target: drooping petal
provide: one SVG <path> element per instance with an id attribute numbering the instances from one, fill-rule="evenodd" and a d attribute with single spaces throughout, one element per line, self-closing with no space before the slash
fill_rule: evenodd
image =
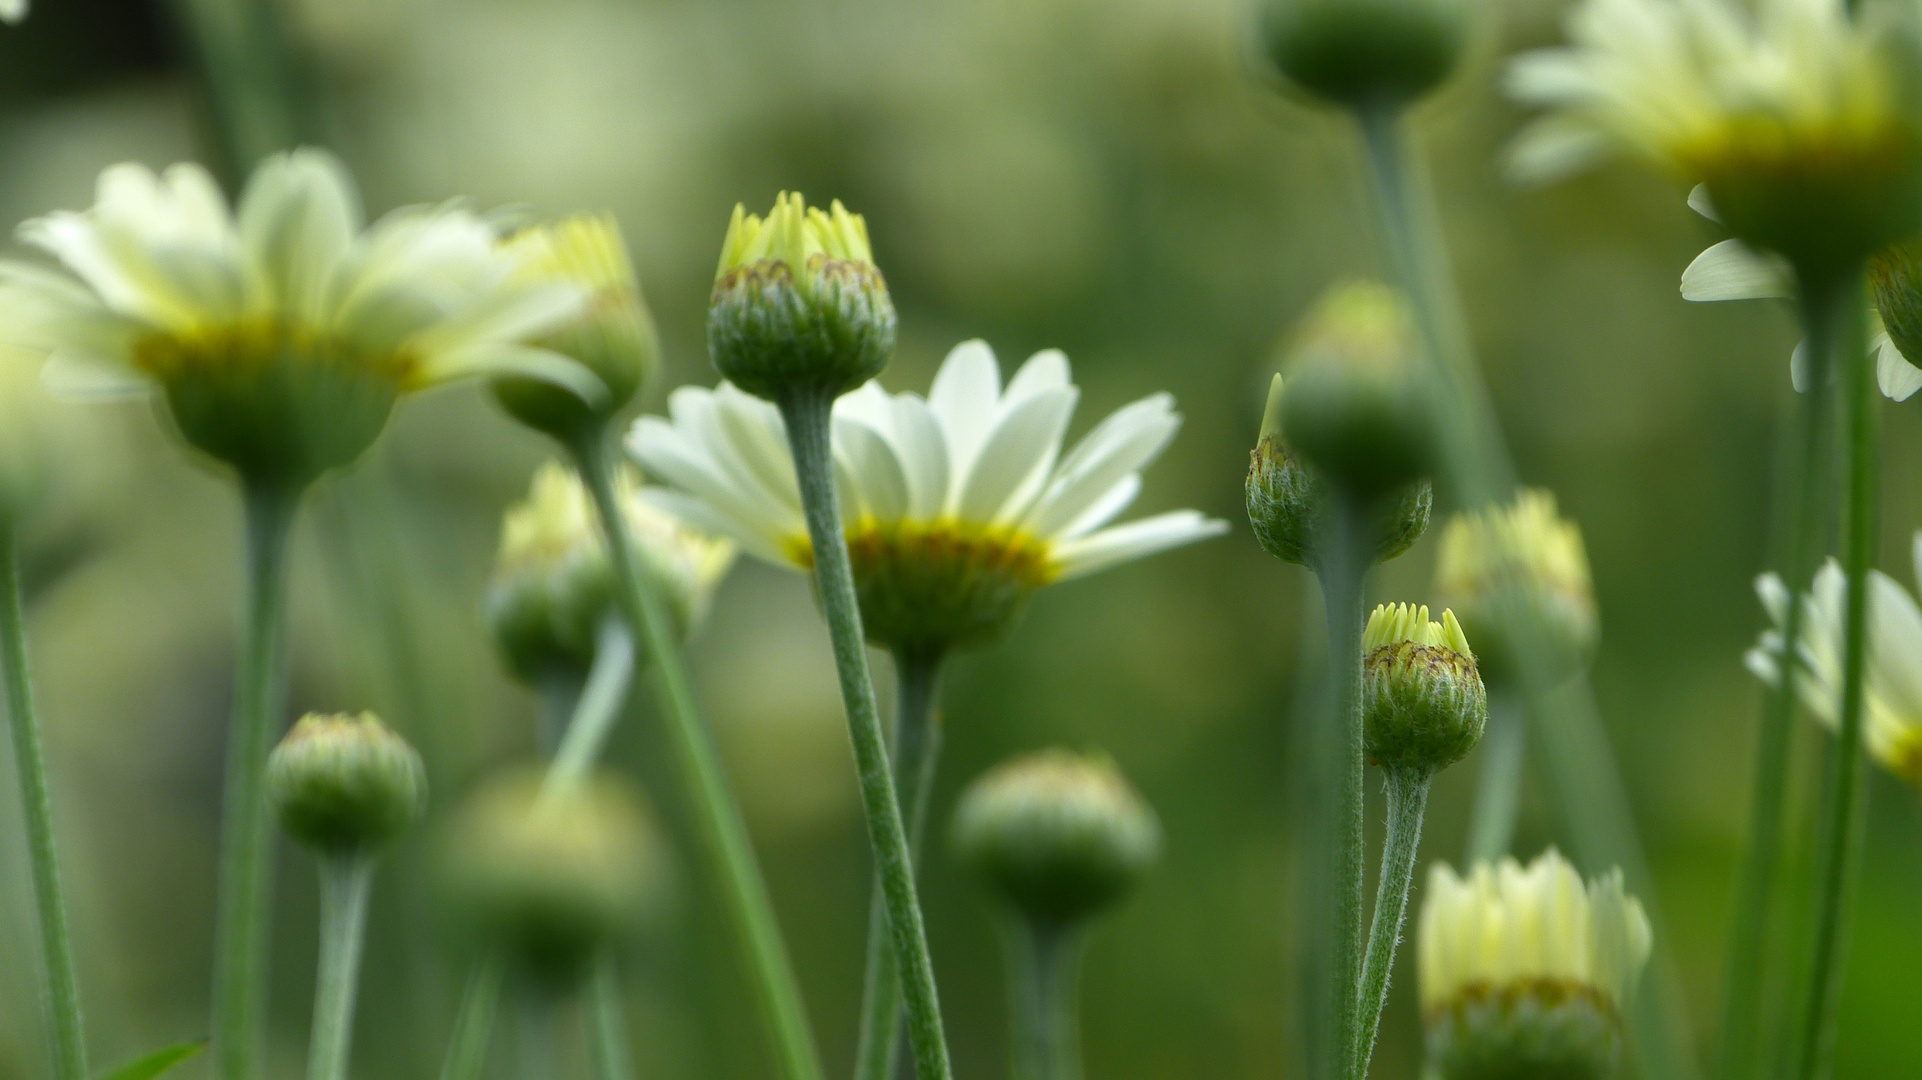
<path id="1" fill-rule="evenodd" d="M 1681 280 L 1681 295 L 1689 301 L 1716 301 L 1792 297 L 1794 293 L 1792 273 L 1784 260 L 1757 252 L 1738 240 L 1730 239 L 1711 246 L 1695 258 L 1683 272 Z"/>
<path id="2" fill-rule="evenodd" d="M 1056 476 L 1029 515 L 1029 525 L 1038 535 L 1051 535 L 1066 527 L 1128 474 L 1147 466 L 1162 451 L 1181 425 L 1169 394 L 1156 394 L 1114 412 L 1079 442 L 1062 462 Z"/>
<path id="3" fill-rule="evenodd" d="M 1068 580 L 1199 540 L 1226 533 L 1228 522 L 1207 518 L 1195 510 L 1178 510 L 1096 532 L 1084 538 L 1058 545 L 1053 552 L 1059 580 Z"/>
<path id="4" fill-rule="evenodd" d="M 1884 395 L 1895 402 L 1905 401 L 1922 388 L 1922 369 L 1911 363 L 1885 331 L 1872 343 L 1871 348 L 1876 358 L 1878 386 Z"/>

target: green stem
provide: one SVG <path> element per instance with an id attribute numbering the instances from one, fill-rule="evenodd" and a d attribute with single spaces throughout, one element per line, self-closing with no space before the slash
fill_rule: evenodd
<path id="1" fill-rule="evenodd" d="M 504 964 L 499 956 L 490 954 L 479 961 L 469 975 L 455 1023 L 447 1055 L 441 1073 L 441 1080 L 478 1080 L 485 1062 L 493 1024 L 499 1007 L 504 975 Z"/>
<path id="2" fill-rule="evenodd" d="M 901 799 L 907 806 L 910 856 L 918 867 L 941 734 L 937 710 L 937 690 L 946 652 L 897 650 L 895 654 L 898 706 L 892 765 Z M 878 879 L 872 892 L 862 1008 L 856 1056 L 856 1080 L 892 1080 L 899 1056 L 901 996 L 893 953 L 888 944 L 887 908 Z"/>
<path id="3" fill-rule="evenodd" d="M 1758 739 L 1748 842 L 1739 873 L 1727 967 L 1715 1072 L 1719 1080 L 1739 1080 L 1760 1075 L 1763 1041 L 1760 1036 L 1764 995 L 1764 961 L 1782 848 L 1791 728 L 1797 701 L 1795 677 L 1806 610 L 1804 597 L 1819 558 L 1820 515 L 1817 505 L 1827 451 L 1835 332 L 1839 329 L 1831 297 L 1807 296 L 1803 316 L 1809 342 L 1811 386 L 1799 395 L 1794 440 L 1778 522 L 1788 535 L 1784 581 L 1790 598 L 1782 630 L 1787 647 L 1779 661 L 1779 683 L 1767 694 Z"/>
<path id="4" fill-rule="evenodd" d="M 556 1041 L 558 1002 L 541 989 L 523 987 L 517 997 L 515 1012 L 516 1018 L 516 1047 L 521 1080 L 556 1080 L 559 1058 Z"/>
<path id="5" fill-rule="evenodd" d="M 1359 999 L 1360 1015 L 1355 1077 L 1367 1076 L 1405 916 L 1433 772 L 1393 768 L 1386 771 L 1386 833 L 1376 900 L 1360 982 Z"/>
<path id="6" fill-rule="evenodd" d="M 1082 1073 L 1079 1048 L 1076 996 L 1081 937 L 1077 927 L 1041 923 L 1021 916 L 1013 916 L 1017 925 L 1011 930 L 1009 947 L 1011 986 L 1013 1080 L 1080 1080 Z"/>
<path id="7" fill-rule="evenodd" d="M 265 949 L 271 867 L 264 770 L 284 697 L 284 674 L 280 658 L 281 613 L 288 537 L 303 488 L 248 481 L 243 484 L 247 525 L 247 568 L 249 599 L 246 635 L 238 667 L 236 698 L 227 751 L 215 951 L 214 1036 L 218 1072 L 222 1080 L 251 1080 L 258 1075 L 259 1014 L 266 994 Z"/>
<path id="8" fill-rule="evenodd" d="M 821 1080 L 822 1071 L 795 976 L 747 832 L 706 725 L 700 716 L 671 614 L 654 581 L 640 567 L 613 484 L 615 457 L 604 430 L 583 437 L 572 449 L 595 503 L 606 536 L 625 614 L 639 632 L 677 760 L 691 798 L 694 826 L 708 872 L 712 874 L 730 927 L 749 964 L 756 1001 L 775 1046 L 784 1080 Z"/>
<path id="9" fill-rule="evenodd" d="M 577 782 L 593 768 L 625 706 L 636 663 L 636 654 L 631 631 L 623 619 L 609 619 L 599 631 L 593 664 L 559 742 L 544 783 L 544 792 L 552 792 Z"/>
<path id="10" fill-rule="evenodd" d="M 1526 745 L 1525 721 L 1517 701 L 1509 693 L 1490 686 L 1488 723 L 1479 747 L 1482 763 L 1469 831 L 1467 862 L 1494 862 L 1509 853 L 1518 818 Z"/>
<path id="11" fill-rule="evenodd" d="M 1863 286 L 1859 270 L 1844 281 L 1832 315 L 1839 321 L 1834 356 L 1842 363 L 1848 422 L 1848 501 L 1845 569 L 1847 574 L 1841 714 L 1828 794 L 1824 807 L 1814 947 L 1796 1076 L 1805 1080 L 1827 1075 L 1834 1042 L 1848 923 L 1860 867 L 1865 814 L 1863 730 L 1868 623 L 1867 585 L 1874 558 L 1877 523 L 1878 392 L 1865 341 Z"/>
<path id="12" fill-rule="evenodd" d="M 853 746 L 870 841 L 887 909 L 890 932 L 906 1007 L 908 1033 L 919 1080 L 949 1080 L 951 1069 L 905 826 L 882 732 L 835 485 L 830 439 L 831 394 L 797 391 L 778 404 L 786 426 L 811 541 L 818 591 L 829 629 Z"/>
<path id="13" fill-rule="evenodd" d="M 1358 1080 L 1360 1035 L 1358 997 L 1361 970 L 1364 891 L 1364 810 L 1362 780 L 1364 765 L 1361 680 L 1364 582 L 1374 549 L 1367 532 L 1367 510 L 1350 497 L 1336 493 L 1327 520 L 1329 534 L 1322 539 L 1319 561 L 1328 639 L 1329 700 L 1333 722 L 1327 725 L 1339 745 L 1327 764 L 1335 778 L 1332 805 L 1336 841 L 1328 853 L 1333 887 L 1327 988 L 1335 1034 L 1332 1063 L 1324 1063 L 1345 1080 Z"/>
<path id="14" fill-rule="evenodd" d="M 87 1071 L 83 1024 L 70 935 L 57 856 L 45 759 L 31 685 L 16 539 L 12 524 L 0 521 L 0 666 L 3 672 L 40 932 L 47 1014 L 50 1020 L 54 1076 L 61 1080 L 86 1080 Z"/>
<path id="15" fill-rule="evenodd" d="M 359 966 L 364 943 L 366 911 L 375 860 L 363 854 L 323 857 L 320 864 L 321 899 L 318 971 L 307 1080 L 345 1080 L 350 1049 Z"/>
<path id="16" fill-rule="evenodd" d="M 596 965 L 589 991 L 590 1049 L 595 1080 L 634 1080 L 635 1075 L 630 1053 L 625 1018 L 625 1010 L 615 966 L 611 957 L 603 955 Z"/>

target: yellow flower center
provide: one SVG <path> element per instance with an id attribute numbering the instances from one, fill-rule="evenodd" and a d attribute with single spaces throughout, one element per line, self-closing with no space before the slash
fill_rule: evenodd
<path id="1" fill-rule="evenodd" d="M 211 325 L 143 338 L 133 346 L 133 367 L 165 385 L 183 378 L 251 375 L 277 363 L 298 362 L 352 366 L 367 375 L 390 381 L 398 391 L 414 387 L 419 364 L 411 353 L 371 354 L 318 333 L 311 328 L 268 318 Z"/>

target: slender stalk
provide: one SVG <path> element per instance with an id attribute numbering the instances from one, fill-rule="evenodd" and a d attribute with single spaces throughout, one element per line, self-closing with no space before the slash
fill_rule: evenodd
<path id="1" fill-rule="evenodd" d="M 1351 498 L 1337 494 L 1327 520 L 1329 528 L 1319 559 L 1329 650 L 1329 725 L 1338 741 L 1338 751 L 1327 764 L 1335 774 L 1333 808 L 1335 840 L 1327 870 L 1333 883 L 1328 980 L 1329 1014 L 1334 1019 L 1334 1061 L 1325 1064 L 1346 1080 L 1358 1080 L 1360 1075 L 1359 978 L 1361 972 L 1364 875 L 1364 810 L 1362 780 L 1364 766 L 1361 681 L 1364 583 L 1374 548 L 1366 533 L 1367 513 Z"/>
<path id="2" fill-rule="evenodd" d="M 1082 1073 L 1079 1048 L 1076 997 L 1081 935 L 1077 927 L 1041 923 L 1021 916 L 1013 916 L 1017 926 L 1010 931 L 1010 1001 L 1012 1012 L 1012 1075 L 1015 1080 L 1080 1080 Z"/>
<path id="3" fill-rule="evenodd" d="M 12 524 L 0 520 L 0 668 L 3 672 L 38 917 L 45 982 L 45 1007 L 51 1026 L 51 1052 L 57 1080 L 87 1080 L 84 1032 L 75 967 L 57 855 L 45 759 L 31 685 L 16 541 Z"/>
<path id="4" fill-rule="evenodd" d="M 700 715 L 671 616 L 653 581 L 641 570 L 613 487 L 614 453 L 603 430 L 584 438 L 572 449 L 602 521 L 626 616 L 640 634 L 678 764 L 687 784 L 702 855 L 725 910 L 728 923 L 747 960 L 756 1001 L 774 1043 L 784 1080 L 821 1080 L 822 1071 L 795 976 L 746 830 L 710 735 Z"/>
<path id="5" fill-rule="evenodd" d="M 1847 573 L 1842 704 L 1828 795 L 1824 808 L 1813 958 L 1795 1076 L 1809 1080 L 1827 1075 L 1834 1043 L 1847 930 L 1859 872 L 1864 829 L 1863 748 L 1864 678 L 1868 646 L 1867 576 L 1874 561 L 1877 520 L 1878 393 L 1865 341 L 1863 286 L 1859 269 L 1844 284 L 1831 316 L 1837 320 L 1835 357 L 1842 363 L 1848 423 L 1848 500 L 1845 568 Z"/>
<path id="6" fill-rule="evenodd" d="M 521 1080 L 556 1080 L 559 1060 L 555 1029 L 557 1025 L 558 1002 L 543 991 L 531 988 L 523 988 L 516 999 L 516 1047 Z"/>
<path id="7" fill-rule="evenodd" d="M 1764 1040 L 1760 1038 L 1764 995 L 1763 965 L 1782 848 L 1791 727 L 1797 701 L 1795 685 L 1799 643 L 1806 614 L 1804 596 L 1819 557 L 1820 514 L 1817 505 L 1828 438 L 1836 313 L 1828 309 L 1834 298 L 1808 296 L 1802 319 L 1808 331 L 1811 382 L 1806 392 L 1798 395 L 1797 419 L 1779 521 L 1788 535 L 1785 574 L 1790 601 L 1782 629 L 1787 646 L 1780 661 L 1780 681 L 1766 696 L 1758 738 L 1748 841 L 1739 873 L 1716 1058 L 1717 1080 L 1736 1080 L 1759 1075 Z"/>
<path id="8" fill-rule="evenodd" d="M 919 864 L 941 734 L 937 711 L 938 683 L 945 659 L 945 651 L 895 651 L 898 706 L 892 765 L 901 799 L 908 807 L 908 835 L 911 859 Z M 862 1011 L 856 1055 L 856 1080 L 892 1080 L 899 1060 L 901 995 L 893 953 L 888 944 L 887 909 L 878 878 L 872 892 Z"/>
<path id="9" fill-rule="evenodd" d="M 831 394 L 797 391 L 778 404 L 785 422 L 811 539 L 818 591 L 829 628 L 853 746 L 870 841 L 887 908 L 890 932 L 906 1007 L 909 1040 L 920 1080 L 950 1080 L 950 1063 L 904 821 L 880 722 L 835 485 L 830 442 Z"/>
<path id="10" fill-rule="evenodd" d="M 585 685 L 572 710 L 544 782 L 544 792 L 552 792 L 579 781 L 594 767 L 626 703 L 637 659 L 631 630 L 623 619 L 609 619 L 598 632 L 594 661 Z"/>
<path id="11" fill-rule="evenodd" d="M 635 1073 L 631 1058 L 625 1020 L 625 1012 L 616 969 L 612 958 L 604 955 L 597 963 L 589 990 L 590 1051 L 595 1080 L 634 1080 Z"/>
<path id="12" fill-rule="evenodd" d="M 320 863 L 321 904 L 318 971 L 307 1080 L 345 1080 L 350 1049 L 359 966 L 364 944 L 366 911 L 374 867 L 374 858 L 364 854 L 324 857 Z"/>
<path id="13" fill-rule="evenodd" d="M 1482 762 L 1468 836 L 1467 861 L 1471 864 L 1478 861 L 1494 862 L 1509 853 L 1519 813 L 1526 745 L 1525 719 L 1513 694 L 1493 686 L 1489 687 L 1489 715 L 1480 747 Z"/>
<path id="14" fill-rule="evenodd" d="M 1404 923 L 1426 805 L 1433 775 L 1430 771 L 1391 769 L 1385 773 L 1387 801 L 1386 833 L 1377 895 L 1361 977 L 1359 995 L 1359 1042 L 1356 1049 L 1356 1077 L 1366 1077 L 1387 995 L 1394 959 Z"/>
<path id="15" fill-rule="evenodd" d="M 264 770 L 284 697 L 284 675 L 279 654 L 287 542 L 302 488 L 250 481 L 243 483 L 247 528 L 247 571 L 249 595 L 245 637 L 238 667 L 235 706 L 227 750 L 216 937 L 213 1031 L 218 1072 L 222 1080 L 254 1080 L 258 1072 L 259 1016 L 266 993 L 265 950 L 271 865 Z"/>
<path id="16" fill-rule="evenodd" d="M 478 962 L 468 978 L 441 1073 L 441 1080 L 478 1080 L 485 1062 L 493 1024 L 499 1007 L 504 974 L 504 964 L 499 956 L 490 954 Z"/>

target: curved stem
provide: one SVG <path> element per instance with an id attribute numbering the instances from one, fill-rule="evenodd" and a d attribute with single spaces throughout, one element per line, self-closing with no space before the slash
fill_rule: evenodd
<path id="1" fill-rule="evenodd" d="M 1718 1080 L 1734 1080 L 1761 1075 L 1765 942 L 1772 915 L 1776 875 L 1782 857 L 1783 822 L 1791 728 L 1797 702 L 1796 673 L 1799 663 L 1798 643 L 1806 617 L 1805 593 L 1817 567 L 1821 518 L 1817 503 L 1829 438 L 1836 315 L 1831 297 L 1807 296 L 1803 312 L 1813 376 L 1806 392 L 1799 395 L 1794 437 L 1778 520 L 1787 537 L 1785 580 L 1790 598 L 1782 629 L 1787 647 L 1779 661 L 1779 682 L 1767 693 L 1757 742 L 1754 787 L 1749 816 L 1748 843 L 1739 872 L 1716 1060 Z"/>
<path id="2" fill-rule="evenodd" d="M 1374 548 L 1367 533 L 1365 509 L 1345 494 L 1336 493 L 1326 521 L 1329 533 L 1321 538 L 1320 571 L 1328 638 L 1330 722 L 1323 726 L 1336 744 L 1323 763 L 1335 777 L 1329 816 L 1335 827 L 1334 843 L 1326 853 L 1331 863 L 1324 870 L 1332 883 L 1327 976 L 1328 1014 L 1334 1021 L 1333 1069 L 1338 1076 L 1351 1080 L 1360 1078 L 1358 997 L 1364 896 L 1364 811 L 1362 781 L 1364 767 L 1361 682 L 1364 581 Z"/>
<path id="3" fill-rule="evenodd" d="M 623 619 L 609 619 L 598 632 L 594 660 L 584 687 L 574 705 L 545 779 L 543 792 L 552 792 L 579 781 L 593 768 L 625 706 L 636 663 L 633 635 Z"/>
<path id="4" fill-rule="evenodd" d="M 493 1024 L 498 1011 L 505 967 L 498 955 L 489 955 L 477 963 L 468 978 L 441 1073 L 441 1080 L 478 1080 L 485 1062 Z"/>
<path id="5" fill-rule="evenodd" d="M 1525 722 L 1516 699 L 1510 694 L 1490 686 L 1488 723 L 1480 745 L 1482 763 L 1469 832 L 1466 860 L 1471 864 L 1478 861 L 1494 862 L 1510 851 L 1519 812 L 1526 746 Z"/>
<path id="6" fill-rule="evenodd" d="M 829 627 L 856 763 L 869 837 L 887 909 L 890 934 L 906 1006 L 908 1032 L 919 1080 L 950 1080 L 950 1063 L 904 821 L 880 722 L 835 485 L 830 442 L 831 395 L 817 392 L 798 392 L 777 403 L 785 422 L 810 535 L 818 590 Z"/>
<path id="7" fill-rule="evenodd" d="M 284 694 L 284 675 L 280 659 L 280 629 L 287 541 L 303 489 L 250 481 L 243 484 L 247 526 L 248 607 L 246 632 L 238 670 L 235 706 L 227 751 L 216 933 L 214 1038 L 218 1071 L 223 1080 L 252 1080 L 258 1073 L 259 1016 L 265 993 L 265 947 L 271 865 L 265 789 L 265 768 Z"/>
<path id="8" fill-rule="evenodd" d="M 944 651 L 895 651 L 898 706 L 892 766 L 902 801 L 908 806 L 908 830 L 911 859 L 919 866 L 941 733 L 936 703 L 939 679 L 944 663 Z M 855 1076 L 860 1080 L 889 1080 L 895 1074 L 900 1038 L 900 985 L 888 939 L 886 903 L 878 878 L 871 899 L 862 1011 L 857 1047 Z"/>
<path id="9" fill-rule="evenodd" d="M 1356 1077 L 1366 1077 L 1388 991 L 1391 972 L 1405 917 L 1432 774 L 1426 771 L 1395 769 L 1386 771 L 1386 833 L 1376 900 L 1360 983 Z"/>
<path id="10" fill-rule="evenodd" d="M 31 684 L 16 540 L 12 524 L 0 521 L 0 668 L 4 669 L 5 690 L 35 894 L 45 981 L 45 1000 L 50 1026 L 54 1076 L 61 1080 L 87 1080 L 87 1065 L 79 993 L 56 848 L 46 767 Z"/>
<path id="11" fill-rule="evenodd" d="M 1021 916 L 1013 916 L 1018 925 L 1010 931 L 1010 1000 L 1013 1026 L 1012 1051 L 1014 1080 L 1080 1080 L 1082 1074 L 1077 1024 L 1077 980 L 1082 935 L 1076 927 L 1040 923 Z"/>
<path id="12" fill-rule="evenodd" d="M 374 865 L 373 858 L 358 854 L 324 857 L 320 864 L 320 947 L 314 1015 L 309 1054 L 308 1080 L 344 1080 L 347 1071 L 360 960 L 364 942 L 366 912 Z"/>
<path id="13" fill-rule="evenodd" d="M 1824 809 L 1813 958 L 1796 1076 L 1808 1080 L 1826 1075 L 1834 1041 L 1848 921 L 1859 872 L 1864 829 L 1863 748 L 1864 677 L 1868 648 L 1867 576 L 1873 564 L 1877 523 L 1877 386 L 1865 343 L 1863 287 L 1859 270 L 1844 282 L 1833 313 L 1838 321 L 1835 356 L 1842 362 L 1848 422 L 1848 501 L 1845 569 L 1847 573 L 1842 705 L 1829 789 Z"/>
<path id="14" fill-rule="evenodd" d="M 589 990 L 590 1049 L 595 1080 L 633 1080 L 635 1074 L 629 1049 L 624 1008 L 616 969 L 612 957 L 603 955 L 597 963 Z"/>
<path id="15" fill-rule="evenodd" d="M 572 448 L 606 534 L 625 615 L 639 634 L 666 720 L 666 725 L 692 805 L 692 817 L 705 864 L 713 878 L 730 927 L 747 960 L 758 1005 L 775 1046 L 784 1080 L 821 1080 L 822 1071 L 797 982 L 746 829 L 710 735 L 698 709 L 672 617 L 653 580 L 638 565 L 626 521 L 613 487 L 614 454 L 604 431 L 596 431 Z"/>

